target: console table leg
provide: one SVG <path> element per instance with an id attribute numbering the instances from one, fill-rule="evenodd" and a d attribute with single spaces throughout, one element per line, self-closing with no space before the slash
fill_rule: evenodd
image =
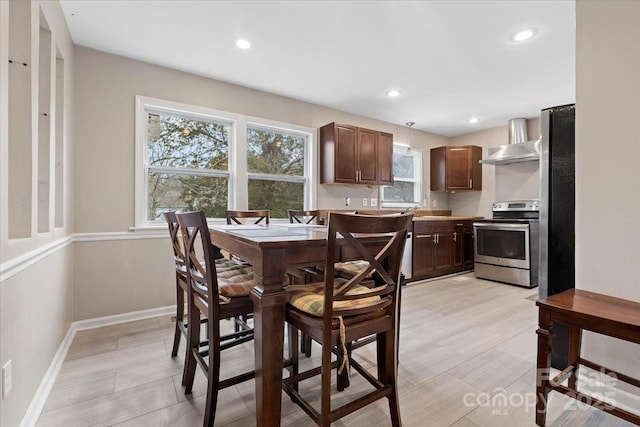
<path id="1" fill-rule="evenodd" d="M 549 389 L 549 379 L 551 359 L 551 333 L 552 333 L 548 310 L 540 309 L 539 316 L 539 329 L 537 330 L 538 340 L 537 368 L 536 375 L 537 379 L 536 384 L 536 424 L 544 427 L 546 419 L 547 402 Z"/>
<path id="2" fill-rule="evenodd" d="M 568 361 L 569 365 L 573 366 L 573 370 L 569 378 L 568 383 L 569 388 L 576 390 L 577 377 L 580 357 L 582 329 L 575 326 L 571 326 L 570 329 L 569 354 Z"/>

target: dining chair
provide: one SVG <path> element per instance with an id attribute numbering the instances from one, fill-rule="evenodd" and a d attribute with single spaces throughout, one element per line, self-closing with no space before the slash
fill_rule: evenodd
<path id="1" fill-rule="evenodd" d="M 226 219 L 228 225 L 256 224 L 260 224 L 263 220 L 265 225 L 269 225 L 270 212 L 267 208 L 262 210 L 226 210 Z M 242 320 L 246 323 L 252 316 L 252 314 L 242 317 Z M 231 259 L 242 261 L 238 257 L 231 253 Z M 240 330 L 240 324 L 236 324 L 236 332 Z M 249 221 L 250 218 L 253 221 Z"/>
<path id="2" fill-rule="evenodd" d="M 264 223 L 262 224 L 269 225 L 270 212 L 267 208 L 262 210 L 226 210 L 226 214 L 227 224 L 231 225 L 234 224 L 239 224 L 248 223 L 258 224 L 264 221 Z M 248 222 L 249 218 L 253 219 L 253 222 Z"/>
<path id="3" fill-rule="evenodd" d="M 397 386 L 397 327 L 399 318 L 400 267 L 407 234 L 411 226 L 412 214 L 393 216 L 371 216 L 331 214 L 328 227 L 327 252 L 324 282 L 290 287 L 290 299 L 286 311 L 286 320 L 289 326 L 289 355 L 292 364 L 291 375 L 283 380 L 283 389 L 318 425 L 325 426 L 383 397 L 388 399 L 392 426 L 401 426 Z M 360 393 L 356 398 L 335 409 L 331 409 L 331 369 L 348 372 L 351 366 L 372 385 L 374 390 L 364 395 Z M 348 348 L 350 342 L 376 333 L 377 357 L 377 377 L 369 373 L 353 356 Z M 298 354 L 293 349 L 297 347 L 298 331 L 310 336 L 322 346 L 321 366 L 299 373 Z M 334 265 L 337 250 L 354 250 L 368 264 L 366 268 L 348 280 L 337 276 Z M 303 395 L 299 388 L 299 383 L 317 375 L 321 376 L 321 396 L 320 409 L 315 408 Z M 374 254 L 357 239 L 371 234 L 384 240 L 384 246 Z M 332 351 L 338 352 L 337 362 L 332 362 Z"/>
<path id="4" fill-rule="evenodd" d="M 185 393 L 189 395 L 192 391 L 197 365 L 201 367 L 207 378 L 207 394 L 203 426 L 213 426 L 215 418 L 218 391 L 225 388 L 253 378 L 256 374 L 252 370 L 220 381 L 220 360 L 221 352 L 253 339 L 253 329 L 244 329 L 225 335 L 221 335 L 220 320 L 245 316 L 253 312 L 253 305 L 249 295 L 256 283 L 252 270 L 245 274 L 233 274 L 227 275 L 217 272 L 215 260 L 215 249 L 211 240 L 205 215 L 202 211 L 185 213 L 178 213 L 177 217 L 183 237 L 187 264 L 187 276 L 190 283 L 190 292 L 188 296 L 189 324 L 187 346 Z M 202 315 L 208 320 L 206 331 L 208 348 L 204 349 L 199 346 L 201 333 L 199 320 Z"/>
<path id="5" fill-rule="evenodd" d="M 184 249 L 184 242 L 180 235 L 180 229 L 175 211 L 168 211 L 163 214 L 167 223 L 174 256 L 176 292 L 176 323 L 171 357 L 176 358 L 178 351 L 182 335 L 188 340 L 188 322 L 185 322 L 185 297 L 189 291 L 187 273 L 187 261 Z M 215 259 L 216 271 L 228 278 L 234 275 L 245 275 L 253 272 L 252 268 L 247 264 L 238 262 L 224 258 L 219 248 L 213 246 L 213 255 Z M 238 324 L 237 328 L 248 328 L 247 324 L 242 324 L 240 319 L 233 319 Z M 182 380 L 183 386 L 186 378 L 184 371 Z M 199 321 L 204 324 L 208 319 L 203 318 Z M 186 367 L 186 356 L 185 358 L 185 369 Z M 205 345 L 204 341 L 201 345 Z"/>
<path id="6" fill-rule="evenodd" d="M 288 209 L 287 212 L 289 217 L 290 223 L 313 224 L 311 223 L 320 224 L 319 215 L 319 210 L 300 210 Z"/>

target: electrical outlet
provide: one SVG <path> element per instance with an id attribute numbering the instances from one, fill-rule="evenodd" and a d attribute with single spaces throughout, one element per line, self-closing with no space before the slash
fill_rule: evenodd
<path id="1" fill-rule="evenodd" d="M 350 199 L 349 197 L 345 197 L 345 206 L 349 206 L 350 204 Z"/>
<path id="2" fill-rule="evenodd" d="M 370 201 L 370 206 L 372 207 L 376 207 L 378 203 L 376 202 L 378 202 L 377 198 L 371 198 Z"/>
<path id="3" fill-rule="evenodd" d="M 9 394 L 12 388 L 12 363 L 10 359 L 2 368 L 2 398 L 5 399 Z"/>
<path id="4" fill-rule="evenodd" d="M 367 207 L 368 201 L 368 200 L 365 196 L 362 200 L 362 205 L 363 207 Z"/>

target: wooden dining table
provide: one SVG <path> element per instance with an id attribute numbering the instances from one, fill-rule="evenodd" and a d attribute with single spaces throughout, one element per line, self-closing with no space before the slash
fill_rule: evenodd
<path id="1" fill-rule="evenodd" d="M 209 227 L 212 241 L 215 245 L 251 263 L 257 283 L 251 294 L 254 306 L 255 375 L 256 399 L 256 418 L 257 426 L 279 426 L 281 415 L 281 385 L 283 364 L 285 306 L 289 298 L 284 288 L 288 284 L 286 272 L 289 268 L 324 264 L 326 259 L 327 228 L 323 226 L 300 224 L 272 224 L 267 226 L 259 225 L 215 225 Z M 352 259 L 356 254 L 346 247 L 342 250 L 338 249 L 336 258 L 345 261 Z M 380 239 L 368 238 L 366 244 L 373 248 L 383 244 Z"/>

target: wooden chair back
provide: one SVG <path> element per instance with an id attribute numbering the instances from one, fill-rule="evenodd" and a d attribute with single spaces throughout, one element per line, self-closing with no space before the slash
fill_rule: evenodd
<path id="1" fill-rule="evenodd" d="M 176 273 L 181 276 L 185 276 L 185 280 L 186 282 L 187 266 L 187 262 L 185 253 L 183 247 L 183 242 L 180 235 L 180 229 L 177 217 L 175 211 L 170 211 L 163 214 L 168 225 L 169 232 L 174 254 Z"/>
<path id="2" fill-rule="evenodd" d="M 324 323 L 325 330 L 330 330 L 333 319 L 343 315 L 361 315 L 385 309 L 389 315 L 395 315 L 395 309 L 400 283 L 400 268 L 408 231 L 410 230 L 413 214 L 408 214 L 389 216 L 372 216 L 332 213 L 329 218 L 327 249 L 327 262 L 325 271 Z M 335 266 L 338 244 L 343 245 L 340 250 L 344 251 L 346 246 L 355 251 L 368 265 L 340 286 L 335 286 Z M 356 238 L 368 235 L 379 235 L 385 242 L 377 254 L 373 254 Z M 335 308 L 333 302 L 358 300 L 373 297 L 375 302 L 358 307 Z M 363 285 L 365 280 L 371 281 L 371 273 L 376 284 L 366 283 L 367 291 L 351 295 L 348 292 L 358 285 Z M 342 237 L 338 243 L 338 236 Z"/>
<path id="3" fill-rule="evenodd" d="M 227 224 L 231 225 L 234 224 L 244 224 L 241 220 L 247 221 L 248 217 L 254 219 L 253 224 L 258 224 L 264 221 L 264 224 L 268 225 L 269 223 L 270 211 L 267 209 L 263 210 L 227 210 L 226 213 Z M 246 223 L 251 223 L 249 222 L 243 222 Z"/>
<path id="4" fill-rule="evenodd" d="M 287 211 L 291 223 L 295 223 L 310 224 L 314 222 L 318 223 L 319 210 L 298 210 L 288 209 Z"/>
<path id="5" fill-rule="evenodd" d="M 183 236 L 184 246 L 187 262 L 187 273 L 191 283 L 191 289 L 194 293 L 194 298 L 198 297 L 208 305 L 210 323 L 217 323 L 210 319 L 219 319 L 219 296 L 215 258 L 216 251 L 211 241 L 205 214 L 201 211 L 196 212 L 180 213 L 176 215 L 179 223 L 181 232 Z"/>

